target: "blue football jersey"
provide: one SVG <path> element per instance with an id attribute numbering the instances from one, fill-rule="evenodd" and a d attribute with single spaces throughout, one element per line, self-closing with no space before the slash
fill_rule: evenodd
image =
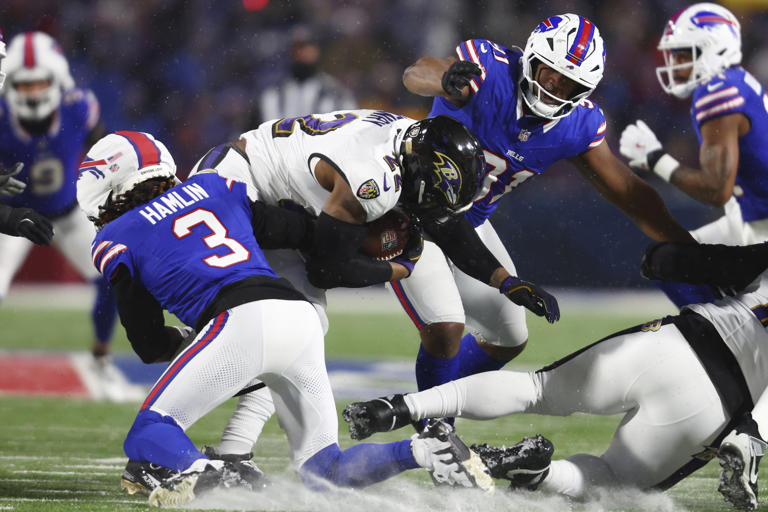
<path id="1" fill-rule="evenodd" d="M 697 87 L 693 94 L 691 114 L 699 142 L 701 142 L 701 124 L 719 116 L 736 113 L 741 113 L 749 119 L 751 127 L 748 133 L 738 139 L 739 157 L 734 190 L 734 196 L 739 203 L 744 221 L 751 221 L 768 218 L 768 96 L 761 85 L 751 74 L 741 67 L 733 67 L 715 76 L 708 82 Z"/>
<path id="2" fill-rule="evenodd" d="M 95 238 L 91 248 L 93 262 L 103 275 L 110 277 L 121 263 L 130 271 L 133 280 L 142 284 L 164 308 L 174 314 L 187 325 L 194 325 L 197 319 L 223 286 L 254 275 L 277 277 L 267 262 L 256 240 L 251 223 L 251 210 L 244 183 L 224 178 L 211 172 L 198 174 L 147 203 L 131 210 L 105 225 Z"/>
<path id="3" fill-rule="evenodd" d="M 430 116 L 447 115 L 456 119 L 468 127 L 484 147 L 486 163 L 486 175 L 481 181 L 478 197 L 466 217 L 476 226 L 482 223 L 497 207 L 500 198 L 530 178 L 541 173 L 555 162 L 580 154 L 602 143 L 606 132 L 606 121 L 601 109 L 591 101 L 585 99 L 566 117 L 544 122 L 533 115 L 525 115 L 518 87 L 521 71 L 519 63 L 522 53 L 483 39 L 473 39 L 461 43 L 457 48 L 458 58 L 478 63 L 482 73 L 470 83 L 472 93 L 467 104 L 459 108 L 440 96 L 434 99 Z"/>
<path id="4" fill-rule="evenodd" d="M 10 198 L 2 198 L 2 202 L 16 207 L 23 206 L 32 208 L 45 216 L 53 218 L 72 209 L 76 204 L 76 182 L 79 164 L 86 150 L 85 144 L 89 134 L 99 120 L 99 104 L 91 91 L 77 88 L 65 92 L 60 107 L 55 114 L 49 131 L 41 135 L 33 135 L 27 132 L 10 113 L 6 98 L 0 99 L 0 163 L 8 167 L 18 162 L 24 162 L 24 169 L 15 177 L 28 185 L 21 195 Z"/>

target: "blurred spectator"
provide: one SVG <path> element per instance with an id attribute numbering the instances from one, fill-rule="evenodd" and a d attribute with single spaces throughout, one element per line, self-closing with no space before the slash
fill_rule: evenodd
<path id="1" fill-rule="evenodd" d="M 243 127 L 243 131 L 254 128 L 262 122 L 277 118 L 306 115 L 312 113 L 356 108 L 356 102 L 351 92 L 332 76 L 320 70 L 321 49 L 317 41 L 307 27 L 301 26 L 293 30 L 290 52 L 290 65 L 288 78 L 264 91 L 260 96 L 256 105 L 251 114 L 248 126 Z"/>

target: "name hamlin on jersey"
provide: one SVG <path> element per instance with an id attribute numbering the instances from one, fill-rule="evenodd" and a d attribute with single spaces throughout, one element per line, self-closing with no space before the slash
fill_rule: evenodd
<path id="1" fill-rule="evenodd" d="M 138 212 L 153 225 L 158 221 L 183 209 L 196 203 L 202 199 L 210 197 L 209 195 L 201 185 L 196 183 L 181 186 L 182 195 L 179 191 L 173 191 L 149 203 Z"/>

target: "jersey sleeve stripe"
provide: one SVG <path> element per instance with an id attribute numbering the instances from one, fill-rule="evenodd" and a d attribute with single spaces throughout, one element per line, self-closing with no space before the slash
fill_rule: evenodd
<path id="1" fill-rule="evenodd" d="M 735 95 L 739 93 L 738 88 L 734 86 L 727 88 L 704 96 L 695 102 L 694 107 L 697 109 L 712 102 L 726 97 Z"/>
<path id="2" fill-rule="evenodd" d="M 92 251 L 92 258 L 94 265 L 98 268 L 97 260 L 102 252 L 113 242 L 107 241 L 101 241 Z"/>
<path id="3" fill-rule="evenodd" d="M 600 137 L 600 138 L 593 140 L 588 146 L 589 148 L 593 148 L 598 146 L 599 145 L 604 141 L 605 137 Z"/>
<path id="4" fill-rule="evenodd" d="M 469 59 L 480 67 L 481 73 L 479 78 L 481 82 L 485 81 L 486 75 L 486 70 L 478 56 L 477 50 L 472 40 L 469 40 L 463 43 L 462 43 L 466 48 Z M 472 80 L 476 82 L 477 77 Z"/>
<path id="5" fill-rule="evenodd" d="M 121 253 L 127 250 L 126 246 L 121 244 L 117 244 L 105 253 L 99 265 L 99 271 L 103 274 L 105 268 L 107 264 L 112 258 Z"/>
<path id="6" fill-rule="evenodd" d="M 726 111 L 742 105 L 746 102 L 743 97 L 739 96 L 737 97 L 726 101 L 705 110 L 703 110 L 696 114 L 696 120 L 701 121 L 705 119 L 722 113 Z"/>
<path id="7" fill-rule="evenodd" d="M 459 45 L 456 49 L 458 56 L 460 60 L 464 61 L 468 60 L 466 55 L 462 47 L 462 46 L 466 46 L 466 42 Z M 469 84 L 473 94 L 479 90 L 479 86 L 474 78 L 472 79 Z"/>
<path id="8" fill-rule="evenodd" d="M 607 125 L 606 121 L 602 121 L 604 122 L 599 126 L 597 131 L 596 134 L 599 135 L 604 134 L 606 131 L 606 125 Z"/>

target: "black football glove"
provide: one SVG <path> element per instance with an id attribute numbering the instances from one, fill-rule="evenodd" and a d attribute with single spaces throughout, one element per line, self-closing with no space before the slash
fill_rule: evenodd
<path id="1" fill-rule="evenodd" d="M 474 76 L 481 76 L 481 70 L 478 64 L 470 61 L 463 61 L 459 60 L 454 62 L 442 76 L 441 84 L 446 93 L 453 97 L 460 98 L 464 87 L 468 86 Z"/>
<path id="2" fill-rule="evenodd" d="M 401 264 L 408 269 L 408 276 L 410 276 L 423 251 L 424 240 L 423 235 L 423 231 L 419 220 L 411 216 L 411 221 L 408 227 L 409 235 L 408 241 L 402 253 L 390 261 Z"/>
<path id="3" fill-rule="evenodd" d="M 53 226 L 49 220 L 35 211 L 29 208 L 13 208 L 10 213 L 7 220 L 9 230 L 9 234 L 25 237 L 34 243 L 40 245 L 49 245 L 53 236 Z"/>
<path id="4" fill-rule="evenodd" d="M 27 184 L 12 177 L 16 175 L 23 169 L 24 165 L 22 162 L 17 162 L 14 166 L 6 168 L 0 165 L 0 195 L 14 196 L 24 191 Z"/>
<path id="5" fill-rule="evenodd" d="M 505 279 L 499 289 L 507 298 L 516 304 L 525 307 L 537 315 L 545 317 L 549 323 L 553 323 L 561 318 L 558 304 L 556 298 L 537 285 L 533 283 L 522 280 L 520 278 L 510 276 Z"/>

